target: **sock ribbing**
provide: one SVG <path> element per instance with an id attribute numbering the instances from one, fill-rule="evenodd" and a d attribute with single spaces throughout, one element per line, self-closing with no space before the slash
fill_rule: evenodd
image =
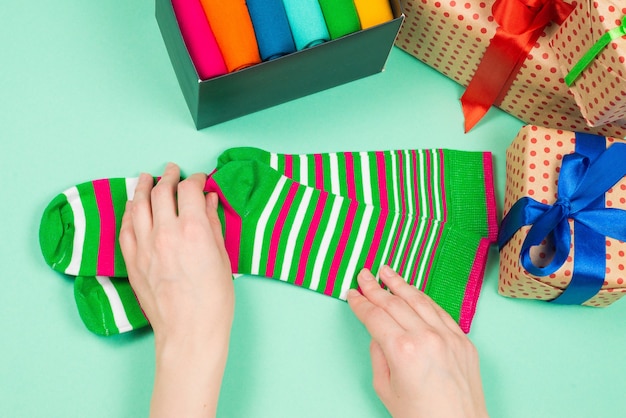
<path id="1" fill-rule="evenodd" d="M 404 150 L 365 152 L 348 152 L 317 154 L 278 154 L 251 147 L 227 149 L 218 159 L 218 168 L 229 162 L 240 160 L 255 160 L 267 165 L 297 182 L 368 204 L 413 215 L 454 223 L 458 228 L 487 238 L 494 243 L 497 235 L 497 219 L 491 153 L 440 149 Z"/>

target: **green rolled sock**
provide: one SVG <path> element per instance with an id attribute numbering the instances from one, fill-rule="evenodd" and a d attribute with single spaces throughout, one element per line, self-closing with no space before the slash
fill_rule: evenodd
<path id="1" fill-rule="evenodd" d="M 360 30 L 361 29 L 359 17 L 355 6 L 353 0 L 319 0 L 322 11 L 331 39 L 335 39 Z"/>

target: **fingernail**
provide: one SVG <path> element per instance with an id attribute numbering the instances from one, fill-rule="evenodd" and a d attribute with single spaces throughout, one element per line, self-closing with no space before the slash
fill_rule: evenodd
<path id="1" fill-rule="evenodd" d="M 217 209 L 218 205 L 218 197 L 217 193 L 213 192 L 209 193 L 209 200 L 210 204 L 213 209 Z"/>
<path id="2" fill-rule="evenodd" d="M 151 183 L 152 181 L 152 176 L 144 172 L 141 172 L 139 176 L 138 182 L 147 182 L 149 177 L 150 181 Z"/>
<path id="3" fill-rule="evenodd" d="M 347 299 L 351 299 L 360 295 L 360 292 L 356 289 L 349 289 L 347 293 Z"/>
<path id="4" fill-rule="evenodd" d="M 385 265 L 382 265 L 379 271 L 379 275 L 381 276 L 388 277 L 386 278 L 391 277 L 396 274 L 389 266 Z"/>
<path id="5" fill-rule="evenodd" d="M 372 274 L 368 269 L 363 269 L 359 272 L 358 277 L 359 279 L 371 281 L 375 280 L 375 278 Z"/>

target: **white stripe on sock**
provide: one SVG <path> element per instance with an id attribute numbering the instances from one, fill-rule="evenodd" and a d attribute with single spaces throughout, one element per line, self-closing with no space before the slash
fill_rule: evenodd
<path id="1" fill-rule="evenodd" d="M 311 281 L 309 288 L 313 290 L 317 290 L 320 281 L 322 268 L 326 261 L 326 257 L 333 234 L 337 231 L 336 227 L 342 203 L 345 199 L 340 196 L 332 196 L 334 200 L 328 222 L 320 245 L 319 252 L 317 253 Z"/>
<path id="2" fill-rule="evenodd" d="M 281 176 L 274 189 L 268 201 L 259 218 L 255 232 L 251 268 L 250 274 L 259 275 L 261 256 L 263 249 L 264 235 L 268 220 L 276 204 L 282 190 L 287 180 L 286 176 Z"/>
<path id="3" fill-rule="evenodd" d="M 411 175 L 412 169 L 412 159 L 410 154 L 408 150 L 403 152 L 405 152 L 405 158 L 404 158 L 406 170 L 405 171 L 405 176 L 404 178 L 406 199 L 408 203 L 408 214 L 415 215 L 414 206 L 415 198 L 414 193 L 412 189 L 413 183 L 413 176 Z"/>
<path id="4" fill-rule="evenodd" d="M 352 281 L 355 276 L 358 260 L 362 254 L 365 238 L 369 228 L 373 212 L 373 206 L 367 205 L 365 209 L 364 213 L 354 245 L 351 250 L 351 254 L 345 276 L 342 283 L 339 298 L 345 300 Z"/>
<path id="5" fill-rule="evenodd" d="M 416 219 L 420 224 L 417 231 L 416 230 L 415 238 L 413 242 L 413 247 L 409 256 L 407 263 L 407 267 L 405 271 L 405 279 L 408 283 L 410 281 L 410 277 L 413 273 L 415 263 L 415 259 L 419 248 L 420 248 L 421 243 L 424 238 L 424 234 L 428 221 L 421 219 Z M 421 278 L 416 277 L 416 281 L 415 285 L 418 286 L 417 282 L 421 283 Z"/>
<path id="6" fill-rule="evenodd" d="M 116 326 L 120 333 L 131 331 L 133 328 L 127 316 L 119 294 L 115 288 L 109 277 L 103 276 L 96 276 L 96 279 L 103 289 L 108 299 Z"/>
<path id="7" fill-rule="evenodd" d="M 331 182 L 331 193 L 335 195 L 340 195 L 340 187 L 339 183 L 340 183 L 338 171 L 338 162 L 336 153 L 329 153 L 330 172 Z"/>
<path id="8" fill-rule="evenodd" d="M 435 211 L 435 219 L 443 220 L 443 210 L 441 204 L 441 198 L 440 194 L 441 192 L 440 187 L 440 183 L 441 175 L 439 163 L 438 154 L 436 150 L 431 150 L 432 155 L 433 167 L 433 182 L 432 180 L 434 194 L 433 192 Z"/>
<path id="9" fill-rule="evenodd" d="M 431 252 L 432 252 L 434 244 L 435 239 L 438 234 L 441 224 L 437 221 L 433 221 L 433 225 L 423 252 L 422 259 L 420 262 L 421 266 L 416 277 L 416 286 L 419 287 L 423 281 L 426 268 L 432 256 Z"/>
<path id="10" fill-rule="evenodd" d="M 284 281 L 288 280 L 290 277 L 290 269 L 293 257 L 295 251 L 296 241 L 301 229 L 306 212 L 310 203 L 313 190 L 312 188 L 306 188 L 301 202 L 297 210 L 294 221 L 288 236 L 287 245 L 283 262 L 279 278 Z"/>
<path id="11" fill-rule="evenodd" d="M 86 230 L 86 220 L 84 210 L 77 187 L 72 187 L 64 192 L 68 202 L 72 210 L 74 219 L 74 232 L 71 258 L 70 262 L 65 270 L 65 274 L 78 275 L 80 266 L 82 259 Z"/>
<path id="12" fill-rule="evenodd" d="M 270 167 L 275 170 L 277 171 L 278 169 L 278 155 L 275 153 L 270 153 Z"/>
<path id="13" fill-rule="evenodd" d="M 138 181 L 138 177 L 134 177 L 136 178 L 126 178 L 125 181 L 126 188 L 127 200 L 133 200 L 134 196 L 134 195 Z"/>
<path id="14" fill-rule="evenodd" d="M 300 178 L 299 183 L 300 183 L 307 186 L 312 186 L 308 184 L 308 160 L 306 156 L 307 155 L 301 155 L 299 156 L 300 164 Z"/>
<path id="15" fill-rule="evenodd" d="M 427 189 L 426 181 L 428 173 L 426 169 L 425 161 L 423 151 L 420 151 L 419 155 L 420 177 L 419 185 L 420 191 L 420 217 L 430 217 L 433 215 L 428 212 L 428 199 L 426 191 Z"/>

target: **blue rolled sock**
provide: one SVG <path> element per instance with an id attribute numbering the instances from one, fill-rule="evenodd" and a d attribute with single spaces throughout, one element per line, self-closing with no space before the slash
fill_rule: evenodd
<path id="1" fill-rule="evenodd" d="M 284 5 L 282 0 L 246 0 L 247 5 L 257 41 L 260 55 L 263 61 L 271 60 L 296 51 L 296 49 L 287 17 Z"/>
<path id="2" fill-rule="evenodd" d="M 317 45 L 330 40 L 330 36 L 318 0 L 283 0 L 285 9 L 297 50 L 300 50 Z"/>

